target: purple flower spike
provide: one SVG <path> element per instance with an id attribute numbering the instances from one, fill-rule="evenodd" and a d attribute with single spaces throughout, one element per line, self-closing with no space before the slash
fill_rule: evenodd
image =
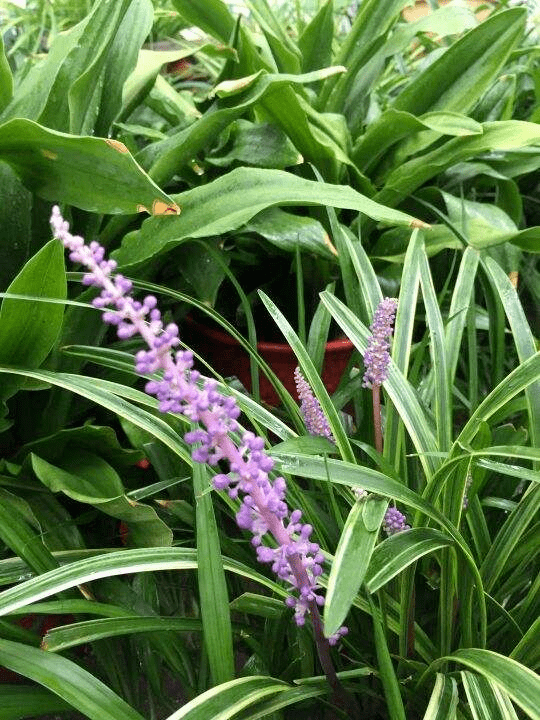
<path id="1" fill-rule="evenodd" d="M 237 420 L 241 412 L 234 398 L 222 396 L 215 381 L 203 378 L 193 368 L 193 358 L 191 352 L 179 350 L 172 352 L 179 344 L 178 329 L 174 324 L 163 326 L 156 298 L 150 295 L 141 302 L 132 299 L 132 283 L 120 275 L 110 275 L 117 268 L 114 260 L 105 260 L 105 250 L 95 241 L 86 246 L 82 238 L 71 235 L 68 225 L 57 206 L 52 209 L 51 224 L 53 233 L 70 252 L 70 258 L 86 267 L 89 272 L 84 277 L 84 284 L 101 289 L 100 295 L 94 299 L 93 305 L 104 311 L 103 320 L 116 327 L 121 340 L 139 334 L 149 347 L 135 355 L 135 369 L 139 374 L 149 375 L 162 370 L 161 378 L 146 383 L 145 392 L 158 398 L 160 411 L 179 413 L 202 426 L 198 429 L 187 433 L 184 438 L 189 445 L 197 445 L 192 454 L 194 461 L 215 466 L 220 460 L 228 463 L 229 472 L 216 473 L 213 483 L 216 490 L 227 490 L 230 498 L 241 498 L 241 505 L 236 517 L 238 525 L 253 534 L 252 542 L 260 562 L 271 564 L 274 572 L 290 586 L 291 594 L 286 604 L 295 609 L 295 619 L 298 625 L 304 625 L 306 610 L 315 613 L 324 602 L 318 582 L 324 558 L 317 544 L 311 541 L 312 526 L 301 523 L 301 510 L 290 511 L 286 503 L 286 481 L 280 476 L 271 481 L 269 474 L 273 468 L 273 461 L 264 451 L 264 439 L 246 431 L 238 448 L 229 435 L 240 430 Z M 346 631 L 342 627 L 330 641 L 335 644 Z M 263 538 L 268 535 L 271 539 L 270 546 L 263 544 Z"/>
<path id="2" fill-rule="evenodd" d="M 301 402 L 300 410 L 308 433 L 314 436 L 319 436 L 327 438 L 331 442 L 335 443 L 335 441 L 326 417 L 321 407 L 319 402 L 313 393 L 311 388 L 301 373 L 300 369 L 298 366 L 295 370 L 294 375 L 298 396 Z"/>
<path id="3" fill-rule="evenodd" d="M 406 522 L 406 517 L 396 507 L 389 507 L 386 512 L 383 521 L 382 527 L 389 537 L 390 536 L 406 530 L 410 530 L 410 526 Z"/>
<path id="4" fill-rule="evenodd" d="M 390 360 L 389 350 L 390 346 L 389 340 L 393 332 L 393 324 L 397 307 L 397 300 L 393 298 L 385 298 L 379 304 L 375 312 L 373 322 L 370 329 L 372 333 L 364 356 L 365 372 L 363 380 L 364 387 L 381 386 L 388 377 L 388 367 Z"/>

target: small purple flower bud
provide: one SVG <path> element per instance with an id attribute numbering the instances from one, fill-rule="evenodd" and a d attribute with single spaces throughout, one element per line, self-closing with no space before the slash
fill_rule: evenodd
<path id="1" fill-rule="evenodd" d="M 411 528 L 406 522 L 406 516 L 400 512 L 396 507 L 389 507 L 385 514 L 382 525 L 383 530 L 390 536 Z"/>
<path id="2" fill-rule="evenodd" d="M 298 396 L 301 402 L 300 410 L 308 433 L 314 436 L 319 436 L 327 438 L 331 443 L 335 441 L 326 417 L 323 412 L 319 402 L 313 393 L 309 385 L 301 373 L 300 369 L 298 366 L 295 370 L 294 375 Z"/>
<path id="3" fill-rule="evenodd" d="M 372 333 L 364 356 L 365 372 L 363 380 L 364 387 L 381 386 L 388 377 L 388 367 L 390 360 L 389 350 L 390 346 L 389 340 L 393 332 L 393 324 L 397 308 L 397 300 L 393 298 L 385 298 L 379 304 L 375 312 L 373 323 L 370 328 Z"/>

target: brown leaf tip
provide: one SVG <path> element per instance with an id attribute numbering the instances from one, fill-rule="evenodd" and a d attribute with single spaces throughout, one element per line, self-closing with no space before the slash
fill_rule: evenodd
<path id="1" fill-rule="evenodd" d="M 117 140 L 106 138 L 105 141 L 109 146 L 121 153 L 129 153 L 129 151 L 127 147 L 121 142 Z"/>
<path id="2" fill-rule="evenodd" d="M 410 223 L 410 227 L 417 229 L 431 229 L 431 225 L 420 220 L 415 218 Z"/>
<path id="3" fill-rule="evenodd" d="M 179 215 L 181 211 L 179 206 L 174 203 L 167 203 L 160 199 L 156 198 L 152 205 L 152 215 Z"/>

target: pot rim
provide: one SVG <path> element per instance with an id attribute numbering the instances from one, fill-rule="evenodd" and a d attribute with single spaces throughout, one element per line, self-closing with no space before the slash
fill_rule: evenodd
<path id="1" fill-rule="evenodd" d="M 186 315 L 184 319 L 194 328 L 200 328 L 206 336 L 231 346 L 240 346 L 239 342 L 225 331 L 220 329 L 210 327 L 196 320 L 191 315 Z M 257 341 L 257 350 L 276 352 L 285 352 L 292 349 L 288 343 L 282 343 L 262 341 Z M 324 345 L 327 351 L 342 349 L 354 349 L 354 344 L 346 337 L 329 341 Z"/>

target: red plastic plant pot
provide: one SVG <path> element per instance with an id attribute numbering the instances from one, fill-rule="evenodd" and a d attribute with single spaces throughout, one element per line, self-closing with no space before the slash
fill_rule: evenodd
<path id="1" fill-rule="evenodd" d="M 190 318 L 186 318 L 186 337 L 194 348 L 217 372 L 226 377 L 235 375 L 247 389 L 251 390 L 249 355 L 235 339 L 221 330 L 209 327 Z M 289 392 L 296 398 L 296 389 L 294 379 L 294 371 L 298 364 L 296 357 L 288 344 L 270 342 L 257 342 L 257 350 L 261 357 L 267 362 Z M 334 393 L 354 349 L 353 345 L 347 338 L 330 341 L 326 346 L 322 375 L 322 379 L 329 393 Z M 260 372 L 260 394 L 263 401 L 272 406 L 280 405 L 279 398 L 272 385 L 265 375 Z"/>

